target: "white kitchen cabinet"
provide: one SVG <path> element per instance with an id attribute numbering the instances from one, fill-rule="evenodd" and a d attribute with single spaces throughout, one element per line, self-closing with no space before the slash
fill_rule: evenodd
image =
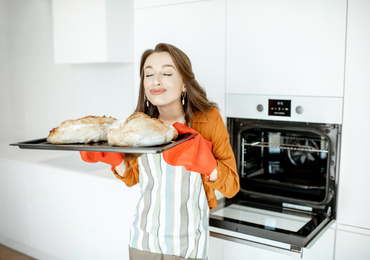
<path id="1" fill-rule="evenodd" d="M 129 231 L 133 218 L 135 206 L 138 199 L 136 189 L 132 189 L 126 188 L 123 182 L 118 185 L 111 185 L 102 183 L 98 181 L 84 180 L 82 184 L 80 178 L 69 177 L 69 182 L 71 186 L 79 186 L 80 194 L 75 194 L 77 198 L 70 198 L 32 190 L 30 196 L 31 210 L 30 208 L 32 232 L 32 246 L 39 250 L 55 256 L 61 259 L 128 259 Z M 85 194 L 89 195 L 90 202 L 79 200 Z M 58 178 L 57 173 L 49 173 L 50 179 L 54 177 Z"/>
<path id="2" fill-rule="evenodd" d="M 222 239 L 217 238 L 213 237 L 210 237 L 209 242 L 209 248 L 208 255 L 208 259 L 217 260 L 223 260 L 223 255 L 224 249 L 223 251 L 224 244 L 224 240 Z"/>
<path id="3" fill-rule="evenodd" d="M 359 260 L 366 260 L 370 259 L 370 229 L 362 229 L 349 226 L 342 225 L 338 225 L 336 237 L 335 260 L 346 260 L 350 259 Z"/>
<path id="4" fill-rule="evenodd" d="M 118 259 L 128 259 L 128 252 L 130 229 L 140 192 L 137 186 L 129 188 L 121 181 L 115 178 L 108 165 L 102 163 L 96 164 L 88 164 L 82 161 L 78 153 L 72 153 L 65 156 L 44 160 L 41 152 L 35 154 L 34 163 L 24 163 L 8 160 L 0 160 L 0 243 L 15 249 L 38 259 L 46 259 L 50 260 L 59 259 Z M 29 157 L 27 153 L 18 152 L 25 158 Z M 68 168 L 76 169 L 72 171 Z"/>
<path id="5" fill-rule="evenodd" d="M 133 62 L 133 0 L 53 0 L 52 5 L 54 48 L 54 59 L 56 64 L 75 63 L 93 63 L 110 62 L 129 63 Z"/>
<path id="6" fill-rule="evenodd" d="M 215 245 L 218 247 L 216 252 L 220 252 L 218 248 L 222 248 L 222 256 L 216 255 L 216 260 L 220 259 L 227 260 L 235 260 L 248 259 L 263 260 L 267 259 L 282 260 L 290 260 L 297 259 L 297 257 L 287 255 L 282 253 L 274 252 L 269 250 L 261 249 L 257 247 L 244 245 L 239 243 L 213 238 L 218 241 L 211 244 L 210 250 L 212 255 L 213 246 Z M 320 238 L 313 246 L 312 248 L 303 250 L 303 255 L 302 259 L 307 260 L 334 260 L 334 252 L 335 230 L 334 228 L 329 228 Z M 209 259 L 213 259 L 211 256 Z"/>
<path id="7" fill-rule="evenodd" d="M 92 185 L 93 181 L 88 178 L 79 177 L 77 174 L 74 176 L 59 170 L 39 167 L 28 167 L 28 174 L 29 183 L 28 192 L 29 208 L 31 231 L 31 246 L 36 249 L 54 256 L 60 259 L 94 259 L 95 252 L 94 247 L 94 227 L 96 223 L 94 212 Z"/>
<path id="8" fill-rule="evenodd" d="M 368 199 L 370 195 L 369 182 L 370 184 L 369 163 L 369 153 L 370 141 L 369 137 L 370 122 L 368 112 L 370 108 L 369 95 L 370 97 L 370 76 L 369 72 L 370 64 L 370 36 L 368 32 L 370 31 L 370 1 L 353 0 L 348 2 L 348 25 L 347 40 L 346 73 L 344 103 L 341 156 L 340 165 L 338 211 L 337 218 L 339 223 L 362 228 L 370 229 L 370 208 L 368 205 Z"/>
<path id="9" fill-rule="evenodd" d="M 276 1 L 272 0 L 231 0 L 227 2 L 226 35 L 226 93 L 233 94 L 303 95 L 312 96 L 343 97 L 346 20 L 346 0 L 305 0 L 301 1 L 289 0 Z"/>
<path id="10" fill-rule="evenodd" d="M 94 230 L 85 226 L 62 219 L 57 216 L 53 216 L 42 212 L 31 210 L 30 214 L 30 218 L 32 229 L 32 242 L 31 246 L 43 252 L 45 252 L 60 259 L 96 259 L 95 256 Z"/>
<path id="11" fill-rule="evenodd" d="M 136 94 L 137 96 L 140 78 L 139 73 L 140 59 L 143 52 L 147 49 L 152 49 L 159 43 L 168 43 L 176 46 L 186 53 L 192 62 L 195 77 L 200 84 L 206 91 L 209 99 L 219 104 L 222 113 L 224 113 L 225 93 L 225 0 L 216 0 L 214 1 L 201 1 L 197 2 L 163 6 L 135 10 L 135 78 Z"/>
<path id="12" fill-rule="evenodd" d="M 30 235 L 30 226 L 27 193 L 27 173 L 22 165 L 0 162 L 0 186 L 1 190 L 0 194 L 1 198 L 0 211 L 0 230 L 2 235 L 6 237 L 24 244 L 30 244 L 31 240 Z"/>
<path id="13" fill-rule="evenodd" d="M 133 219 L 137 203 L 141 194 L 139 187 L 135 186 L 135 187 L 128 188 L 122 181 L 118 180 L 116 185 L 107 184 L 96 181 L 94 184 L 94 215 L 96 220 L 97 226 L 95 226 L 95 241 L 98 246 L 96 249 L 96 260 L 102 259 L 117 260 L 129 259 L 129 247 L 130 229 Z"/>
<path id="14" fill-rule="evenodd" d="M 56 170 L 49 172 L 36 169 L 30 173 L 30 193 L 29 198 L 31 206 L 31 221 L 35 231 L 42 230 L 42 232 L 32 232 L 33 246 L 39 250 L 55 256 L 61 259 L 128 259 L 128 251 L 130 228 L 139 194 L 138 189 L 134 188 L 127 188 L 125 184 L 117 179 L 117 184 L 106 183 L 102 179 L 78 175 Z M 99 165 L 104 165 L 108 174 L 112 174 L 109 167 L 104 164 Z M 80 164 L 86 164 L 81 160 Z M 53 159 L 54 164 L 58 163 Z M 89 167 L 94 164 L 87 164 Z"/>

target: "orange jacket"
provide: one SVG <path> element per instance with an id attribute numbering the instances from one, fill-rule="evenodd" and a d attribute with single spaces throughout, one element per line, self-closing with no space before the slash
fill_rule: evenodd
<path id="1" fill-rule="evenodd" d="M 227 129 L 217 108 L 212 108 L 207 114 L 207 116 L 201 113 L 197 113 L 192 117 L 191 127 L 202 135 L 202 137 L 212 142 L 213 154 L 217 161 L 217 180 L 213 182 L 206 179 L 204 174 L 201 174 L 204 188 L 207 198 L 210 210 L 213 210 L 217 205 L 217 199 L 214 190 L 217 190 L 226 197 L 229 198 L 233 197 L 239 190 L 239 177 L 237 173 L 235 157 L 230 144 Z M 114 172 L 117 178 L 121 179 L 129 188 L 139 182 L 139 175 L 138 158 L 126 162 L 126 170 L 123 177 Z"/>

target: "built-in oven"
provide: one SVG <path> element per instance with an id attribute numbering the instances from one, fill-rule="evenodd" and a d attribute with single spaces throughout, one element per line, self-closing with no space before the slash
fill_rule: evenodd
<path id="1" fill-rule="evenodd" d="M 220 198 L 217 208 L 210 213 L 210 226 L 211 236 L 277 251 L 301 257 L 303 248 L 310 248 L 332 224 L 336 217 L 336 202 L 342 115 L 342 98 L 303 97 L 244 95 L 232 95 L 228 94 L 226 100 L 226 116 L 231 145 L 235 155 L 240 182 L 240 190 L 237 195 L 230 199 Z"/>

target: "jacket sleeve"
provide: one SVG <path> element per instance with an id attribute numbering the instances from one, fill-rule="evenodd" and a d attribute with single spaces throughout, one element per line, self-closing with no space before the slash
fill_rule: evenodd
<path id="1" fill-rule="evenodd" d="M 217 161 L 217 180 L 213 182 L 204 179 L 204 184 L 207 194 L 209 194 L 208 187 L 212 190 L 217 190 L 226 197 L 229 198 L 233 197 L 239 190 L 239 177 L 237 173 L 235 157 L 229 141 L 229 135 L 226 127 L 220 114 L 216 108 L 213 108 L 209 114 L 210 117 L 207 123 L 200 123 L 199 130 L 203 137 L 212 142 L 213 155 L 214 155 Z M 211 201 L 216 199 L 214 193 L 209 196 L 209 203 L 212 210 Z"/>
<path id="2" fill-rule="evenodd" d="M 121 174 L 120 176 L 114 169 L 113 173 L 115 174 L 116 178 L 121 179 L 128 187 L 132 187 L 133 186 L 139 182 L 139 175 L 138 158 L 126 161 L 126 169 L 122 178 Z"/>

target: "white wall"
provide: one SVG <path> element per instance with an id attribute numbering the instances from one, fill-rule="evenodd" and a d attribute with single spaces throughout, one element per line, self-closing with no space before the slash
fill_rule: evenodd
<path id="1" fill-rule="evenodd" d="M 53 59 L 52 15 L 51 10 L 51 1 L 43 0 L 30 0 L 26 1 L 18 0 L 0 0 L 0 53 L 1 57 L 0 68 L 5 75 L 0 77 L 1 91 L 0 105 L 1 111 L 0 115 L 1 129 L 0 141 L 11 142 L 46 137 L 51 129 L 67 119 L 74 119 L 88 115 L 100 115 L 113 116 L 117 118 L 124 118 L 131 114 L 135 108 L 133 74 L 133 64 L 107 64 L 55 65 Z"/>
<path id="2" fill-rule="evenodd" d="M 10 119 L 11 118 L 8 108 L 11 106 L 10 97 L 9 64 L 8 45 L 8 23 L 9 19 L 8 14 L 8 0 L 0 0 L 0 142 L 5 136 L 9 136 L 12 126 Z"/>
<path id="3" fill-rule="evenodd" d="M 176 0 L 176 4 L 168 4 L 166 0 L 160 1 L 142 1 L 135 1 L 134 25 L 135 39 L 135 76 L 139 75 L 140 58 L 143 52 L 148 49 L 154 49 L 157 44 L 162 42 L 174 45 L 186 53 L 192 64 L 192 69 L 199 84 L 205 89 L 208 99 L 218 104 L 222 116 L 225 115 L 225 20 L 225 0 L 201 1 Z M 136 77 L 135 87 L 139 88 L 139 77 Z"/>

